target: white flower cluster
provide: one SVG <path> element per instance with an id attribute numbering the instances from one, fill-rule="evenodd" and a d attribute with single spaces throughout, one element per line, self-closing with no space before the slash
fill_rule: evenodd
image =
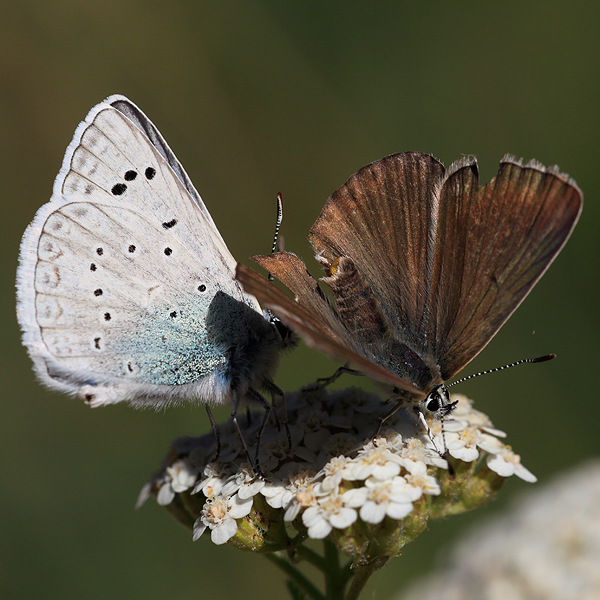
<path id="1" fill-rule="evenodd" d="M 467 462 L 472 462 L 478 459 L 481 451 L 487 453 L 487 466 L 494 472 L 503 477 L 508 477 L 514 475 L 529 483 L 535 483 L 538 479 L 520 463 L 520 456 L 514 453 L 510 447 L 502 443 L 498 438 L 506 438 L 506 433 L 495 428 L 488 417 L 483 413 L 472 408 L 472 402 L 463 395 L 457 394 L 452 397 L 459 402 L 451 418 L 443 420 L 445 445 L 451 457 Z M 441 438 L 441 421 L 435 421 L 429 424 L 436 438 Z"/>
<path id="2" fill-rule="evenodd" d="M 291 444 L 281 418 L 270 423 L 263 434 L 260 450 L 260 462 L 266 480 L 258 479 L 240 452 L 240 446 L 230 421 L 218 428 L 222 448 L 219 462 L 209 462 L 216 448 L 211 434 L 198 439 L 186 438 L 176 440 L 163 470 L 148 483 L 140 495 L 139 505 L 153 492 L 159 504 L 168 505 L 180 493 L 202 494 L 206 498 L 193 528 L 194 541 L 208 528 L 214 543 L 223 544 L 237 534 L 239 519 L 250 515 L 255 497 L 260 494 L 271 508 L 281 510 L 283 521 L 291 522 L 300 517 L 310 538 L 326 538 L 334 529 L 343 530 L 359 519 L 368 524 L 379 524 L 387 517 L 399 521 L 410 515 L 418 501 L 441 494 L 440 484 L 432 474 L 447 474 L 447 462 L 438 455 L 425 432 L 402 410 L 386 422 L 386 427 L 375 441 L 371 439 L 378 422 L 376 417 L 387 410 L 379 398 L 354 388 L 334 393 L 301 391 L 287 396 L 287 414 Z M 536 478 L 520 464 L 519 457 L 498 439 L 506 434 L 495 429 L 487 417 L 474 409 L 467 397 L 455 395 L 458 405 L 456 411 L 442 422 L 432 421 L 430 426 L 441 447 L 446 448 L 450 456 L 466 463 L 473 463 L 487 456 L 487 468 L 503 477 L 515 474 L 528 482 Z M 249 439 L 258 426 L 260 419 L 255 417 L 245 428 Z"/>

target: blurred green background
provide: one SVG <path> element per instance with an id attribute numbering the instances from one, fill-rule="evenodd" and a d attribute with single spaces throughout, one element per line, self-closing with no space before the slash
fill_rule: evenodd
<path id="1" fill-rule="evenodd" d="M 504 152 L 558 166 L 575 178 L 587 197 L 583 216 L 570 242 L 518 311 L 464 374 L 553 351 L 559 355 L 553 363 L 524 367 L 472 381 L 460 386 L 504 430 L 526 466 L 544 480 L 598 452 L 600 404 L 596 397 L 599 348 L 599 206 L 595 181 L 598 176 L 600 72 L 600 10 L 596 2 L 368 2 L 196 1 L 145 2 L 138 0 L 0 2 L 0 154 L 4 186 L 1 198 L 7 229 L 2 237 L 2 380 L 5 384 L 0 409 L 2 488 L 0 495 L 0 598 L 43 598 L 197 598 L 209 593 L 220 597 L 277 598 L 285 596 L 282 576 L 266 560 L 203 540 L 196 542 L 152 501 L 137 513 L 132 509 L 140 487 L 159 464 L 172 437 L 206 431 L 204 410 L 188 407 L 157 413 L 118 406 L 95 410 L 42 388 L 35 380 L 14 317 L 14 280 L 20 236 L 36 211 L 51 195 L 52 183 L 76 126 L 92 106 L 114 92 L 130 96 L 155 122 L 191 176 L 234 255 L 241 260 L 271 248 L 276 192 L 283 192 L 285 211 L 283 230 L 286 248 L 301 255 L 316 275 L 320 273 L 305 236 L 328 196 L 362 165 L 394 152 L 414 149 L 431 153 L 447 164 L 469 153 L 479 158 L 482 182 L 492 177 Z M 468 524 L 497 510 L 529 485 L 517 480 L 508 482 L 498 501 L 475 513 L 430 525 L 430 529 L 374 578 L 370 591 L 384 599 L 433 565 Z M 283 360 L 276 381 L 288 391 L 332 371 L 335 364 L 303 347 Z"/>

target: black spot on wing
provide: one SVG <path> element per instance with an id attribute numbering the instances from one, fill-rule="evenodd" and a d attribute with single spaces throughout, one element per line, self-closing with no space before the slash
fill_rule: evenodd
<path id="1" fill-rule="evenodd" d="M 120 195 L 124 194 L 127 189 L 126 185 L 122 183 L 118 183 L 113 186 L 111 190 L 112 194 L 116 196 L 120 196 Z"/>

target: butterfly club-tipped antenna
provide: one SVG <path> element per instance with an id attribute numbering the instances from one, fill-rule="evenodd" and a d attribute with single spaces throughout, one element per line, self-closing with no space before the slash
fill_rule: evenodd
<path id="1" fill-rule="evenodd" d="M 273 242 L 270 255 L 273 255 L 276 251 L 278 242 L 280 229 L 283 217 L 282 195 L 280 191 L 277 195 L 277 213 L 275 230 Z M 275 278 L 271 273 L 268 273 L 268 281 L 273 282 Z M 279 250 L 283 252 L 283 247 L 280 247 Z"/>
<path id="2" fill-rule="evenodd" d="M 421 410 L 415 406 L 415 410 L 418 414 L 417 417 L 426 430 L 428 436 L 438 454 L 448 462 L 451 474 L 453 470 L 450 463 L 445 439 L 444 419 L 452 413 L 456 407 L 458 401 L 450 402 L 448 389 L 455 385 L 480 376 L 500 371 L 523 364 L 532 364 L 545 362 L 556 358 L 556 354 L 552 353 L 541 357 L 522 359 L 509 364 L 475 373 L 465 377 L 446 385 L 439 386 L 427 397 L 426 406 L 429 411 L 433 413 L 438 413 L 441 423 L 441 429 L 442 441 L 444 448 L 444 452 L 442 453 L 435 441 L 433 435 Z M 433 397 L 435 392 L 438 396 Z"/>
<path id="3" fill-rule="evenodd" d="M 283 253 L 283 238 L 279 235 L 283 217 L 283 210 L 282 195 L 280 191 L 277 195 L 277 204 L 276 223 L 273 241 L 270 254 L 272 256 L 277 250 Z M 267 309 L 265 312 L 268 316 L 269 321 L 277 328 L 281 336 L 285 346 L 292 347 L 295 345 L 295 337 L 292 332 L 280 319 Z M 273 282 L 276 278 L 268 271 L 267 278 L 269 282 Z"/>
<path id="4" fill-rule="evenodd" d="M 503 370 L 523 364 L 530 364 L 545 362 L 556 358 L 556 354 L 552 353 L 550 354 L 535 358 L 522 359 L 518 361 L 502 366 L 472 374 L 444 386 L 448 388 L 473 378 Z"/>
<path id="5" fill-rule="evenodd" d="M 289 448 L 291 451 L 292 445 L 292 440 L 287 418 L 287 410 L 284 393 L 271 379 L 265 379 L 264 384 L 268 390 L 274 402 L 276 396 L 280 397 L 282 401 L 282 420 L 286 433 Z M 292 331 L 277 317 L 269 310 L 264 310 L 269 320 L 279 333 L 284 344 L 284 348 L 290 348 L 295 345 L 296 339 Z M 283 238 L 279 237 L 283 216 L 283 210 L 282 195 L 279 191 L 277 195 L 276 219 L 275 230 L 270 254 L 273 255 L 278 249 L 283 252 Z M 260 442 L 262 434 L 267 424 L 271 406 L 263 419 L 257 436 L 256 459 L 257 466 L 260 449 Z M 269 271 L 267 278 L 270 283 L 274 281 L 274 277 Z M 280 427 L 276 411 L 274 413 L 278 428 Z"/>

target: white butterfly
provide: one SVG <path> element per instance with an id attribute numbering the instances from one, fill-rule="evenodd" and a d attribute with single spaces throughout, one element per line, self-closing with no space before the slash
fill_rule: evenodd
<path id="1" fill-rule="evenodd" d="M 263 317 L 255 297 L 242 291 L 234 276 L 236 263 L 187 174 L 151 121 L 127 98 L 115 95 L 94 107 L 78 127 L 68 147 L 49 202 L 41 207 L 23 237 L 17 274 L 17 316 L 37 374 L 48 387 L 78 396 L 93 407 L 124 401 L 137 405 L 161 406 L 186 399 L 210 404 L 233 403 L 235 411 L 239 400 L 247 396 L 258 397 L 258 389 L 278 390 L 272 381 L 280 350 L 292 343 L 289 332 Z"/>

